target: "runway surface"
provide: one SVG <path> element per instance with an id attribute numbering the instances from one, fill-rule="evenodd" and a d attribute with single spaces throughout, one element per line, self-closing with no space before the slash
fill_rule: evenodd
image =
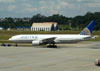
<path id="1" fill-rule="evenodd" d="M 0 71 L 100 71 L 100 67 L 95 66 L 94 62 L 96 58 L 97 59 L 100 59 L 100 42 L 81 42 L 83 43 L 73 44 L 69 44 L 59 45 L 58 44 L 59 48 L 51 48 L 35 47 L 13 47 L 15 46 L 9 47 L 1 47 L 0 45 Z"/>

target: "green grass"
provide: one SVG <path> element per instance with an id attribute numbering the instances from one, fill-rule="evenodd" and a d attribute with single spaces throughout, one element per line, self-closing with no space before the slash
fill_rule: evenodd
<path id="1" fill-rule="evenodd" d="M 13 43 L 9 41 L 4 41 L 0 40 L 0 43 Z"/>
<path id="2" fill-rule="evenodd" d="M 17 30 L 11 31 L 7 31 L 3 30 L 5 31 L 0 31 L 0 35 L 11 35 L 24 34 L 79 34 L 81 32 L 79 31 L 15 31 Z M 94 30 L 93 35 L 100 35 L 100 31 L 95 31 Z"/>
<path id="3" fill-rule="evenodd" d="M 11 35 L 24 34 L 76 34 L 80 32 L 78 31 L 50 31 L 52 32 L 48 31 L 43 32 L 45 31 L 0 31 L 0 35 Z"/>
<path id="4" fill-rule="evenodd" d="M 3 30 L 5 31 L 0 31 L 0 43 L 9 43 L 11 42 L 7 41 L 9 38 L 15 35 L 22 34 L 79 34 L 81 32 L 79 31 L 50 31 L 52 32 L 48 31 L 44 32 L 45 31 L 14 31 L 16 30 L 12 31 L 7 31 Z M 96 35 L 100 36 L 100 31 L 95 31 L 94 30 L 93 35 Z M 97 38 L 92 40 L 88 40 L 91 41 L 100 41 L 100 37 Z"/>

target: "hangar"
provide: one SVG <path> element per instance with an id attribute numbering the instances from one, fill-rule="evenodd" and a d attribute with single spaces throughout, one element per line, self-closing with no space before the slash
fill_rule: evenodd
<path id="1" fill-rule="evenodd" d="M 57 31 L 58 29 L 58 24 L 55 22 L 45 22 L 41 23 L 33 23 L 31 27 L 31 31 Z"/>

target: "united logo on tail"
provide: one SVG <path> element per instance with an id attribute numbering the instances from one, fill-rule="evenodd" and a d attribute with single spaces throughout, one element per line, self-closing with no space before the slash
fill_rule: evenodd
<path id="1" fill-rule="evenodd" d="M 80 34 L 81 35 L 92 35 L 93 28 L 96 22 L 94 21 L 92 21 Z"/>

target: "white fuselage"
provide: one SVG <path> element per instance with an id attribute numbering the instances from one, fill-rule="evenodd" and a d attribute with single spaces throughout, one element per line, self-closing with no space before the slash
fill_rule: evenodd
<path id="1" fill-rule="evenodd" d="M 88 39 L 85 39 L 91 37 L 87 35 L 69 35 L 61 34 L 63 35 L 55 34 L 56 35 L 48 34 L 44 34 L 46 35 L 42 34 L 40 35 L 17 35 L 10 38 L 9 40 L 15 43 L 32 43 L 32 41 L 39 41 L 50 38 L 55 38 L 55 41 L 54 39 L 55 44 L 66 43 L 71 43 L 83 41 Z"/>

